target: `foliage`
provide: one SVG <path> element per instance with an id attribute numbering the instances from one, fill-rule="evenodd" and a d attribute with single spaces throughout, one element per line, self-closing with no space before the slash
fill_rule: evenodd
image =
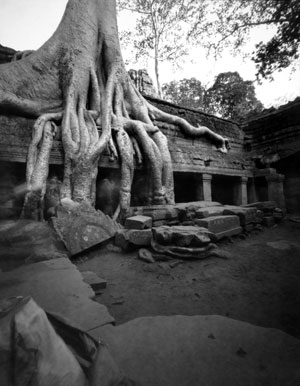
<path id="1" fill-rule="evenodd" d="M 179 105 L 185 106 L 187 107 L 198 108 L 203 105 L 204 98 L 205 92 L 205 88 L 198 79 L 194 78 L 186 79 L 187 78 L 177 81 L 172 81 L 168 83 L 163 84 L 163 87 L 162 87 L 164 99 L 165 99 Z"/>
<path id="2" fill-rule="evenodd" d="M 199 109 L 205 112 L 236 121 L 240 121 L 244 119 L 248 116 L 260 112 L 263 108 L 262 103 L 256 98 L 254 86 L 251 81 L 246 81 L 236 72 L 227 72 L 218 74 L 212 87 L 206 90 L 199 80 L 194 78 L 171 82 L 163 85 L 164 98 L 172 102 L 180 105 Z"/>
<path id="3" fill-rule="evenodd" d="M 204 9 L 200 11 L 199 5 L 192 0 L 118 0 L 119 11 L 129 10 L 134 12 L 137 16 L 135 30 L 125 31 L 122 35 L 124 45 L 133 44 L 135 51 L 136 60 L 142 57 L 146 57 L 154 59 L 156 76 L 156 81 L 159 94 L 161 94 L 161 90 L 159 78 L 159 64 L 164 61 L 168 61 L 175 65 L 178 64 L 179 59 L 188 54 L 187 45 L 188 24 L 191 23 L 196 11 L 203 13 Z"/>
<path id="4" fill-rule="evenodd" d="M 204 18 L 202 14 L 197 19 L 189 36 L 199 41 L 218 56 L 225 47 L 230 47 L 234 53 L 238 53 L 248 39 L 250 33 L 253 29 L 263 25 L 270 28 L 274 36 L 268 41 L 257 44 L 252 58 L 255 62 L 257 67 L 257 78 L 269 78 L 274 71 L 283 69 L 291 65 L 296 65 L 299 55 L 300 33 L 300 2 L 296 0 L 220 0 L 212 2 Z"/>
<path id="5" fill-rule="evenodd" d="M 205 111 L 222 117 L 226 119 L 231 119 L 236 121 L 240 121 L 244 119 L 248 116 L 262 111 L 263 107 L 262 103 L 256 98 L 255 91 L 252 81 L 244 81 L 238 72 L 227 72 L 225 73 L 220 73 L 217 77 L 212 87 L 207 90 L 204 99 L 204 109 Z"/>

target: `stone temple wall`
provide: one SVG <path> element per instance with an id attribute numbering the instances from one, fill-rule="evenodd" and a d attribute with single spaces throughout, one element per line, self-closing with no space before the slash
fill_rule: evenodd
<path id="1" fill-rule="evenodd" d="M 218 152 L 215 146 L 206 138 L 191 138 L 184 134 L 177 126 L 157 121 L 155 123 L 167 137 L 173 163 L 175 186 L 175 197 L 177 202 L 201 200 L 213 200 L 228 204 L 246 204 L 260 200 L 273 199 L 281 208 L 285 206 L 282 188 L 284 178 L 284 191 L 287 208 L 291 211 L 300 211 L 300 172 L 299 163 L 300 129 L 300 98 L 277 109 L 269 109 L 242 125 L 204 113 L 199 110 L 183 107 L 156 98 L 151 79 L 141 71 L 135 71 L 132 76 L 147 100 L 165 112 L 182 117 L 194 126 L 202 125 L 229 139 L 232 149 L 226 154 Z M 25 163 L 34 121 L 30 119 L 1 115 L 0 120 L 0 179 L 3 173 L 7 175 L 8 165 L 14 164 L 12 170 L 16 170 L 18 184 L 25 180 Z M 99 162 L 100 174 L 104 180 L 117 180 L 120 168 L 119 162 L 110 160 L 108 151 L 105 151 Z M 51 153 L 50 162 L 52 170 L 61 171 L 63 162 L 63 149 L 58 130 Z M 137 172 L 133 187 L 137 197 L 145 183 L 146 167 L 136 165 Z M 3 56 L 12 55 L 14 51 L 9 51 L 4 47 Z M 135 204 L 139 205 L 142 200 L 138 198 Z M 16 182 L 9 181 L 12 187 Z"/>
<path id="2" fill-rule="evenodd" d="M 284 176 L 284 190 L 286 207 L 289 212 L 296 212 L 300 213 L 300 98 L 296 98 L 295 100 L 284 105 L 276 109 L 272 108 L 264 111 L 253 119 L 241 126 L 245 133 L 245 148 L 253 157 L 260 168 L 274 167 L 278 173 Z"/>

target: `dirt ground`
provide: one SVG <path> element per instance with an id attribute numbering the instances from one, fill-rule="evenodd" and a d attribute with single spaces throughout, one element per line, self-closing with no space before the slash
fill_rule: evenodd
<path id="1" fill-rule="evenodd" d="M 278 328 L 300 338 L 300 223 L 287 221 L 269 229 L 265 229 L 258 234 L 251 234 L 245 239 L 237 238 L 221 243 L 220 247 L 228 253 L 228 259 L 214 258 L 184 261 L 174 260 L 149 264 L 137 259 L 137 253 L 120 253 L 107 246 L 92 252 L 76 262 L 80 271 L 94 271 L 98 276 L 107 280 L 107 288 L 95 299 L 106 306 L 116 320 L 116 324 L 120 324 L 137 317 L 159 315 L 206 315 L 219 314 L 261 326 Z"/>

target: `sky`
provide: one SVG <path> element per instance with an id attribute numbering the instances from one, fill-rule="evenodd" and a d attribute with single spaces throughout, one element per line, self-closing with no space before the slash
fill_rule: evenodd
<path id="1" fill-rule="evenodd" d="M 53 34 L 63 14 L 67 0 L 0 0 L 0 44 L 18 50 L 37 49 Z M 205 85 L 210 86 L 219 72 L 238 71 L 245 80 L 255 80 L 255 64 L 249 59 L 243 60 L 240 56 L 234 57 L 225 51 L 220 59 L 215 60 L 211 58 L 207 59 L 204 50 L 200 47 L 193 49 L 180 68 L 175 70 L 167 63 L 161 64 L 161 83 L 193 77 L 197 78 Z M 267 107 L 278 106 L 296 98 L 300 93 L 300 71 L 292 73 L 288 69 L 274 75 L 274 82 L 263 81 L 262 85 L 255 84 L 257 98 Z M 253 32 L 249 41 L 249 51 L 260 40 L 262 36 L 266 38 L 270 32 L 265 27 L 261 27 Z M 134 24 L 128 15 L 119 19 L 120 30 Z M 154 67 L 149 60 L 146 67 L 153 80 L 154 78 Z M 145 63 L 130 65 L 128 69 L 133 68 L 137 69 L 145 67 Z"/>

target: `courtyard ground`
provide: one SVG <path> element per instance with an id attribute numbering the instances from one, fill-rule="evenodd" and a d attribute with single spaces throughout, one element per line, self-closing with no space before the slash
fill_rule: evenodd
<path id="1" fill-rule="evenodd" d="M 108 246 L 90 252 L 76 261 L 79 271 L 94 271 L 98 276 L 107 280 L 107 287 L 95 299 L 105 305 L 116 320 L 117 325 L 141 316 L 160 315 L 207 315 L 218 314 L 261 326 L 279 328 L 300 339 L 300 223 L 287 220 L 277 226 L 264 230 L 257 234 L 251 234 L 244 239 L 237 238 L 220 243 L 220 247 L 229 254 L 227 259 L 211 258 L 203 260 L 185 261 L 173 260 L 149 264 L 137 259 L 137 252 L 121 253 Z"/>

